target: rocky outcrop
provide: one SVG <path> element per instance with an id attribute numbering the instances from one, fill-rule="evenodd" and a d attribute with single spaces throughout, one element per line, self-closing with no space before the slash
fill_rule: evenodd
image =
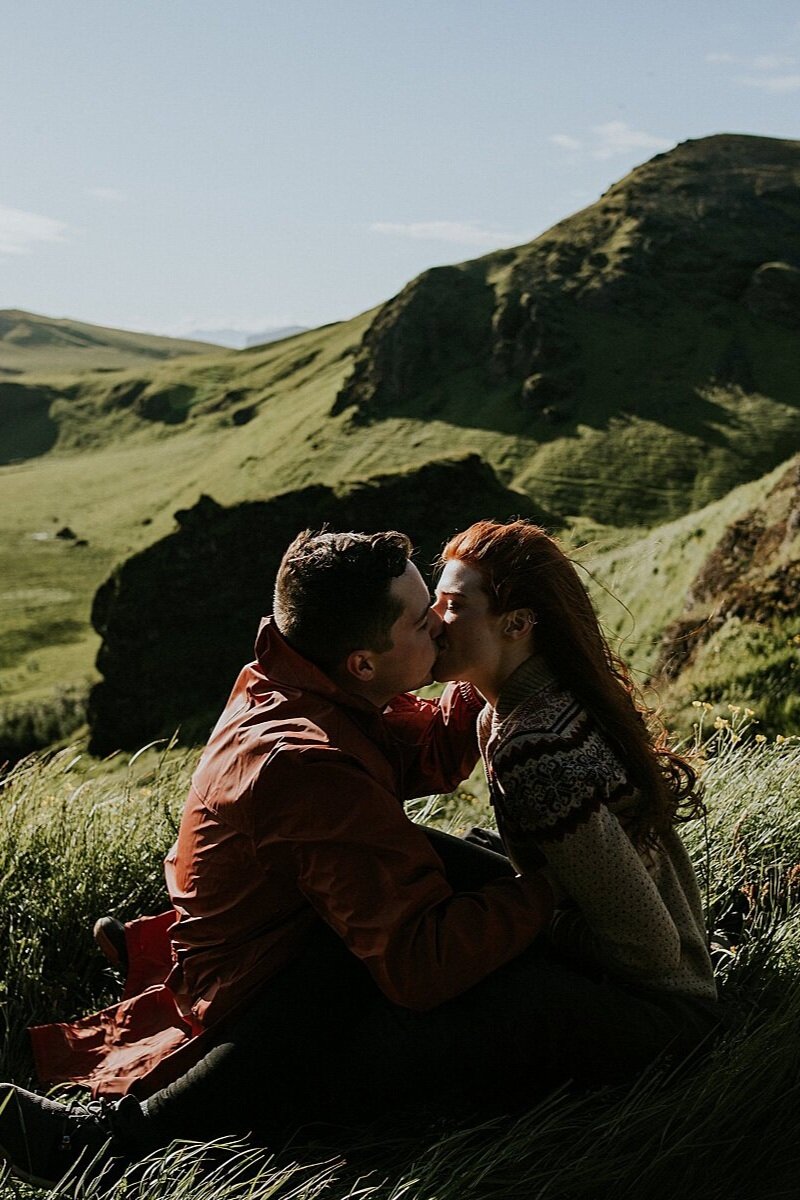
<path id="1" fill-rule="evenodd" d="M 664 631 L 654 675 L 657 679 L 674 680 L 694 661 L 700 649 L 733 618 L 765 626 L 775 621 L 790 621 L 800 614 L 800 459 L 794 459 L 772 489 L 764 503 L 730 524 L 696 576 L 687 595 L 683 614 Z"/>
<path id="2" fill-rule="evenodd" d="M 486 371 L 490 345 L 490 332 L 494 295 L 480 268 L 440 267 L 426 272 L 411 283 L 396 297 L 384 305 L 367 331 L 355 357 L 352 374 L 336 398 L 332 411 L 334 415 L 353 406 L 361 417 L 374 417 L 389 412 L 446 382 L 457 380 L 460 373 L 469 370 Z"/>
<path id="3" fill-rule="evenodd" d="M 753 274 L 744 297 L 746 305 L 753 314 L 765 320 L 778 323 L 796 331 L 800 331 L 800 269 L 784 262 L 763 263 Z"/>
<path id="4" fill-rule="evenodd" d="M 176 513 L 178 530 L 120 565 L 95 596 L 91 620 L 103 639 L 97 662 L 104 679 L 91 693 L 89 711 L 93 752 L 106 753 L 119 747 L 136 748 L 158 736 L 170 736 L 179 725 L 185 740 L 203 740 L 220 708 L 240 666 L 249 659 L 259 618 L 271 610 L 272 583 L 283 551 L 298 531 L 309 527 L 372 530 L 398 527 L 409 534 L 418 550 L 417 560 L 423 572 L 428 570 L 446 537 L 480 517 L 532 516 L 546 519 L 525 495 L 507 489 L 476 455 L 434 462 L 410 473 L 377 477 L 336 491 L 317 485 L 262 501 L 224 507 L 205 495 L 193 507 Z"/>

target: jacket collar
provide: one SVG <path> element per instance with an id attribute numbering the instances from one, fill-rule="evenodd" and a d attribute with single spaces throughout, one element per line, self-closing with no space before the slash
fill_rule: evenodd
<path id="1" fill-rule="evenodd" d="M 265 677 L 276 683 L 324 697 L 334 704 L 355 709 L 362 713 L 375 717 L 380 715 L 380 710 L 363 697 L 345 691 L 318 667 L 294 650 L 278 630 L 272 615 L 262 620 L 256 639 L 255 652 L 258 665 Z"/>

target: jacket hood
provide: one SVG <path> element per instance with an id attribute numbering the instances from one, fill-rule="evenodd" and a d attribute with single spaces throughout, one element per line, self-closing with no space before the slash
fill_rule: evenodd
<path id="1" fill-rule="evenodd" d="M 258 665 L 265 677 L 272 681 L 295 689 L 320 695 L 339 705 L 347 706 L 375 716 L 380 711 L 371 702 L 362 697 L 344 690 L 318 667 L 293 649 L 279 631 L 272 615 L 262 619 L 258 632 L 255 645 L 255 653 Z"/>

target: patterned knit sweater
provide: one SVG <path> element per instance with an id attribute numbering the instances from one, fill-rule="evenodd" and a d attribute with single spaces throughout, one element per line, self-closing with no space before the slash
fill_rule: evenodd
<path id="1" fill-rule="evenodd" d="M 556 888 L 557 908 L 550 931 L 551 941 L 577 962 L 590 963 L 644 987 L 713 1001 L 716 995 L 696 877 L 681 840 L 674 830 L 662 837 L 654 850 L 638 850 L 624 830 L 625 811 L 638 796 L 623 766 L 596 723 L 571 693 L 563 689 L 542 659 L 535 656 L 523 663 L 504 685 L 495 709 L 487 705 L 479 717 L 479 741 L 500 831 L 513 863 L 523 872 L 544 865 Z"/>

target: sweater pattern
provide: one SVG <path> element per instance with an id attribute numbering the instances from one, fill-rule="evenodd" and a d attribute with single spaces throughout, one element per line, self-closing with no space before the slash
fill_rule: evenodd
<path id="1" fill-rule="evenodd" d="M 636 794 L 623 767 L 592 718 L 575 698 L 552 686 L 517 706 L 487 747 L 492 801 L 508 832 L 533 835 L 538 842 L 561 841 L 586 821 L 604 804 L 613 809 L 635 799 Z"/>

